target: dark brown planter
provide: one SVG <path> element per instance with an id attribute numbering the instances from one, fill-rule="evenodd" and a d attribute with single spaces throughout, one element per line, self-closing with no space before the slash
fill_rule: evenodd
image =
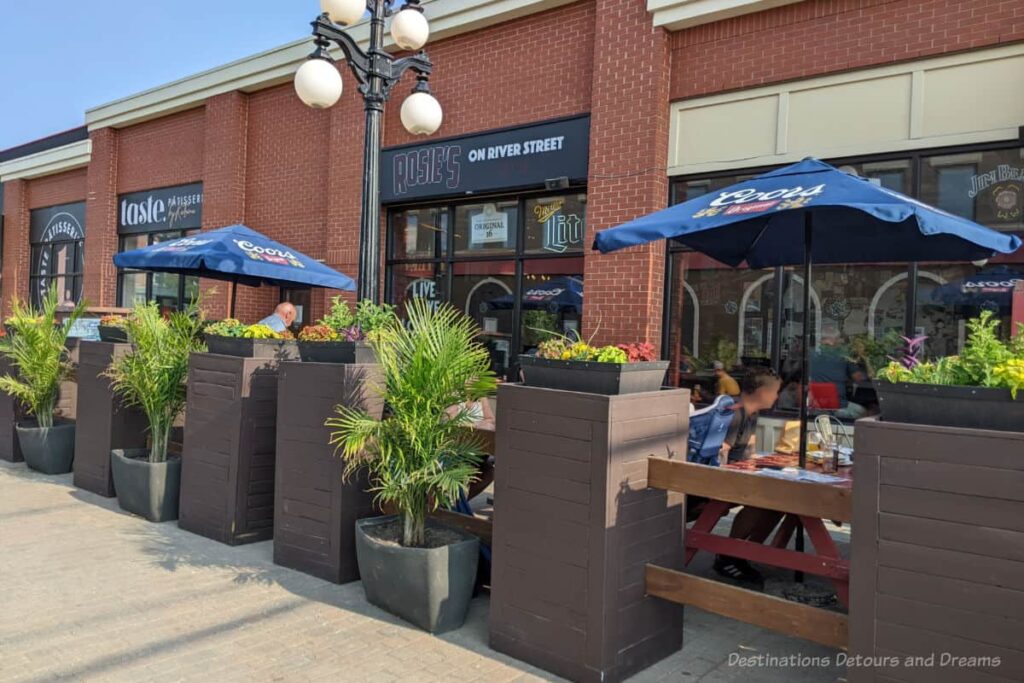
<path id="1" fill-rule="evenodd" d="M 68 338 L 66 344 L 69 359 L 73 368 L 71 376 L 61 384 L 55 414 L 61 418 L 72 422 L 77 420 L 77 366 L 79 361 L 80 345 L 80 338 Z"/>
<path id="2" fill-rule="evenodd" d="M 110 379 L 103 374 L 115 359 L 130 351 L 130 345 L 91 341 L 81 341 L 79 350 L 78 383 L 78 417 L 76 433 L 74 471 L 74 486 L 107 497 L 114 497 L 115 491 L 111 469 L 111 451 L 117 449 L 140 449 L 146 447 L 148 423 L 144 413 L 135 408 L 126 408 L 110 388 Z"/>
<path id="3" fill-rule="evenodd" d="M 1024 432 L 1024 391 L 1014 400 L 1009 389 L 957 386 L 944 386 L 914 383 L 892 383 L 879 380 L 875 382 L 882 421 L 926 425 Z"/>
<path id="4" fill-rule="evenodd" d="M 1024 490 L 1024 433 L 899 423 L 869 418 L 857 421 L 851 545 L 849 652 L 868 664 L 847 669 L 850 683 L 893 681 L 1024 681 L 1024 659 L 1021 655 L 1021 634 L 1024 629 Z M 901 664 L 909 656 L 935 657 L 932 667 L 872 666 L 879 658 L 899 652 Z M 997 659 L 999 666 L 939 664 L 941 656 Z"/>
<path id="5" fill-rule="evenodd" d="M 646 562 L 675 569 L 682 568 L 683 495 L 646 488 L 647 458 L 652 455 L 686 460 L 690 392 L 678 389 L 616 396 L 599 395 L 504 384 L 498 389 L 490 631 L 491 647 L 574 681 L 619 681 L 678 650 L 682 645 L 682 607 L 645 595 L 644 570 Z"/>
<path id="6" fill-rule="evenodd" d="M 377 363 L 376 355 L 371 344 L 364 342 L 334 341 L 321 342 L 301 341 L 297 342 L 300 357 L 303 362 L 328 363 L 346 363 L 369 364 Z"/>
<path id="7" fill-rule="evenodd" d="M 268 358 L 247 358 L 209 353 L 192 353 L 190 360 L 183 449 L 179 527 L 232 546 L 270 539 L 273 532 L 274 479 L 278 362 Z"/>
<path id="8" fill-rule="evenodd" d="M 295 359 L 299 358 L 297 343 L 293 340 L 238 338 L 206 334 L 204 336 L 209 352 L 215 354 L 249 358 L 273 359 L 278 361 Z"/>
<path id="9" fill-rule="evenodd" d="M 525 385 L 535 387 L 607 395 L 616 395 L 657 391 L 662 386 L 669 361 L 629 363 L 624 364 L 583 361 L 570 361 L 546 359 L 522 354 L 519 358 Z"/>
<path id="10" fill-rule="evenodd" d="M 274 562 L 336 583 L 359 580 L 355 546 L 355 521 L 375 514 L 365 478 L 342 481 L 343 462 L 328 443 L 331 430 L 323 425 L 338 404 L 360 407 L 377 418 L 381 415 L 383 406 L 380 396 L 370 387 L 382 380 L 377 365 L 286 362 L 281 364 L 279 377 L 274 529 Z"/>
<path id="11" fill-rule="evenodd" d="M 123 327 L 99 325 L 98 329 L 100 341 L 114 343 L 128 343 L 128 337 L 127 332 Z"/>
<path id="12" fill-rule="evenodd" d="M 15 427 L 18 421 L 23 419 L 24 414 L 22 406 L 18 401 L 8 394 L 0 392 L 0 460 L 11 462 L 22 462 L 23 458 Z M 16 375 L 17 369 L 7 357 L 0 356 L 0 376 L 7 375 Z"/>

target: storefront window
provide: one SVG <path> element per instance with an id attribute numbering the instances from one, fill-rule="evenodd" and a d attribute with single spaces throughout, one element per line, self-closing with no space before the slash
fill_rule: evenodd
<path id="1" fill-rule="evenodd" d="M 448 302 L 473 319 L 481 329 L 481 340 L 490 352 L 496 373 L 509 378 L 517 377 L 517 355 L 534 351 L 541 340 L 556 334 L 571 334 L 581 332 L 583 289 L 583 248 L 586 214 L 586 193 L 569 192 L 560 194 L 497 199 L 481 202 L 396 209 L 390 213 L 391 257 L 388 263 L 389 299 L 403 314 L 405 302 L 414 297 L 424 297 L 436 302 Z M 454 243 L 450 253 L 444 248 L 445 239 Z M 449 215 L 452 219 L 452 231 L 447 230 Z"/>
<path id="2" fill-rule="evenodd" d="M 801 267 L 760 271 L 726 268 L 701 255 L 682 251 L 673 252 L 666 332 L 667 349 L 681 385 L 709 385 L 710 362 L 719 360 L 739 376 L 753 363 L 773 362 L 788 384 L 778 407 L 797 409 L 801 337 L 805 320 L 810 327 L 812 404 L 850 418 L 862 408 L 868 413 L 876 407 L 871 381 L 902 345 L 901 335 L 927 335 L 923 354 L 930 359 L 961 352 L 969 319 L 988 309 L 1000 317 L 1002 335 L 1009 336 L 1013 285 L 1024 277 L 1024 254 L 995 258 L 992 263 L 902 264 L 865 264 L 812 267 L 809 315 L 804 315 Z M 837 164 L 841 169 L 999 230 L 1024 231 L 1024 149 L 1010 148 L 951 154 L 929 154 Z M 734 175 L 676 181 L 673 188 L 675 202 L 684 201 L 737 182 L 750 175 Z"/>
<path id="3" fill-rule="evenodd" d="M 446 209 L 428 208 L 403 210 L 393 214 L 391 224 L 391 254 L 393 259 L 430 259 L 444 252 L 447 247 L 448 231 L 448 214 Z"/>
<path id="4" fill-rule="evenodd" d="M 479 256 L 509 254 L 515 251 L 519 204 L 515 201 L 496 201 L 479 204 L 469 204 L 455 207 L 454 249 L 457 256 Z"/>
<path id="5" fill-rule="evenodd" d="M 454 264 L 453 273 L 451 303 L 457 308 L 475 321 L 482 331 L 480 340 L 491 354 L 493 369 L 499 374 L 506 375 L 512 363 L 513 323 L 514 308 L 504 304 L 515 295 L 515 261 L 488 261 L 484 262 L 462 262 Z"/>
<path id="6" fill-rule="evenodd" d="M 399 315 L 404 316 L 405 304 L 412 299 L 418 298 L 427 299 L 435 308 L 440 302 L 448 300 L 446 289 L 447 279 L 445 275 L 447 268 L 445 263 L 408 263 L 392 265 L 390 269 L 391 285 L 391 302 L 397 306 Z"/>
<path id="7" fill-rule="evenodd" d="M 586 194 L 573 194 L 527 200 L 525 204 L 525 252 L 542 254 L 551 253 L 558 254 L 583 252 L 584 230 L 586 223 Z"/>
<path id="8" fill-rule="evenodd" d="M 519 353 L 533 353 L 541 342 L 558 335 L 567 335 L 574 338 L 581 334 L 580 324 L 583 304 L 583 258 L 570 259 L 547 259 L 524 262 L 524 273 L 521 300 L 521 328 Z"/>
<path id="9" fill-rule="evenodd" d="M 75 304 L 81 299 L 84 256 L 84 238 L 85 204 L 81 202 L 33 210 L 30 215 L 30 271 L 29 275 L 30 301 L 37 307 L 52 289 L 57 291 L 58 304 L 66 306 Z"/>
<path id="10" fill-rule="evenodd" d="M 119 271 L 119 306 L 130 308 L 153 300 L 164 313 L 179 310 L 186 306 L 199 295 L 199 278 L 168 273 L 149 273 L 127 270 Z M 119 252 L 128 251 L 186 236 L 197 232 L 193 230 L 184 232 L 172 231 L 127 235 L 120 238 Z"/>

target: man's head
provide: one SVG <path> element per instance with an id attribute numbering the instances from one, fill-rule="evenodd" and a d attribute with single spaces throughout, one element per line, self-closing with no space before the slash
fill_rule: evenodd
<path id="1" fill-rule="evenodd" d="M 758 367 L 747 373 L 740 382 L 742 397 L 743 401 L 758 410 L 766 410 L 772 407 L 777 400 L 781 386 L 781 380 L 776 372 L 770 368 Z"/>
<path id="2" fill-rule="evenodd" d="M 712 365 L 714 374 L 719 375 L 725 374 L 724 365 L 722 361 L 715 360 Z"/>
<path id="3" fill-rule="evenodd" d="M 286 326 L 291 326 L 297 316 L 296 310 L 293 304 L 289 302 L 281 302 L 275 309 L 275 314 L 283 320 Z"/>
<path id="4" fill-rule="evenodd" d="M 841 336 L 838 327 L 834 324 L 830 323 L 826 323 L 822 325 L 821 334 L 821 344 L 828 347 L 835 347 L 841 345 Z"/>

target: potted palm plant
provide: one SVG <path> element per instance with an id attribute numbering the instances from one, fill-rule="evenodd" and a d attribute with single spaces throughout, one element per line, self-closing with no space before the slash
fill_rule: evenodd
<path id="1" fill-rule="evenodd" d="M 113 389 L 127 405 L 142 409 L 148 420 L 150 445 L 148 449 L 119 449 L 111 451 L 111 468 L 116 494 L 121 508 L 155 522 L 177 519 L 181 472 L 181 456 L 169 454 L 168 447 L 174 423 L 185 407 L 189 354 L 205 350 L 200 333 L 201 323 L 194 303 L 186 311 L 176 312 L 165 318 L 155 303 L 137 306 L 125 324 L 133 350 L 114 360 L 106 373 Z"/>
<path id="2" fill-rule="evenodd" d="M 73 368 L 66 346 L 71 325 L 83 314 L 84 304 L 80 303 L 68 314 L 66 324 L 59 324 L 57 320 L 58 299 L 56 289 L 51 288 L 44 299 L 40 311 L 16 299 L 13 303 L 13 314 L 6 322 L 11 331 L 0 344 L 0 349 L 17 370 L 17 377 L 10 374 L 0 377 L 0 389 L 21 402 L 29 419 L 18 423 L 16 429 L 21 450 L 27 466 L 47 474 L 70 473 L 74 456 L 75 423 L 54 420 L 62 380 L 70 378 Z"/>
<path id="3" fill-rule="evenodd" d="M 337 405 L 337 416 L 325 421 L 334 430 L 330 441 L 344 458 L 347 478 L 366 469 L 378 506 L 397 509 L 397 515 L 360 519 L 356 524 L 356 555 L 361 577 L 368 601 L 432 633 L 456 629 L 463 623 L 476 576 L 479 546 L 477 537 L 427 521 L 430 508 L 451 507 L 473 479 L 486 453 L 482 442 L 468 426 L 473 422 L 469 405 L 494 393 L 497 384 L 487 351 L 474 340 L 480 332 L 473 321 L 446 304 L 434 310 L 425 299 L 413 299 L 407 306 L 407 325 L 393 316 L 372 340 L 384 381 L 380 389 L 387 408 L 381 420 L 355 409 Z"/>

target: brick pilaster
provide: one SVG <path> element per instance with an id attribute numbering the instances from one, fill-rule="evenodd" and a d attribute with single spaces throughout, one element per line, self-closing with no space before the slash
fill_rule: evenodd
<path id="1" fill-rule="evenodd" d="M 2 275 L 0 281 L 3 316 L 9 315 L 11 308 L 11 301 L 16 297 L 25 299 L 28 289 L 29 263 L 29 216 L 28 184 L 24 179 L 5 181 L 2 187 L 4 194 L 4 218 Z"/>
<path id="2" fill-rule="evenodd" d="M 667 206 L 667 176 L 669 55 L 666 31 L 653 27 L 644 0 L 596 0 L 595 45 L 592 92 L 587 245 L 591 244 L 595 232 Z M 607 255 L 587 253 L 585 261 L 584 336 L 597 332 L 595 343 L 646 341 L 660 347 L 664 278 L 665 244 L 661 242 Z"/>
<path id="3" fill-rule="evenodd" d="M 116 302 L 116 270 L 112 259 L 118 248 L 117 227 L 117 131 L 112 128 L 103 128 L 91 132 L 92 154 L 87 173 L 86 188 L 85 260 L 83 274 L 83 299 L 91 306 L 114 306 Z"/>
<path id="4" fill-rule="evenodd" d="M 204 231 L 244 222 L 245 212 L 246 170 L 248 131 L 248 95 L 235 91 L 212 97 L 207 101 L 205 111 L 203 174 L 204 201 L 202 226 Z M 227 282 L 204 279 L 201 284 L 204 307 L 212 319 L 227 316 L 228 292 L 230 286 Z M 236 313 L 240 315 L 240 308 L 236 307 Z"/>

